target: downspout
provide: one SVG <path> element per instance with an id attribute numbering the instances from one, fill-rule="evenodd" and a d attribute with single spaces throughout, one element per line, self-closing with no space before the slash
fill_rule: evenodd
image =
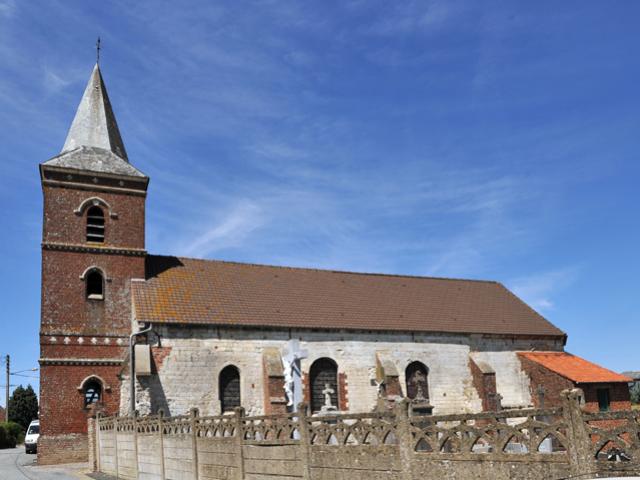
<path id="1" fill-rule="evenodd" d="M 146 329 L 136 332 L 132 333 L 129 338 L 130 378 L 130 405 L 129 412 L 130 416 L 134 415 L 136 409 L 135 380 L 135 360 L 134 337 L 147 333 L 151 331 L 153 326 L 151 322 L 149 325 Z"/>

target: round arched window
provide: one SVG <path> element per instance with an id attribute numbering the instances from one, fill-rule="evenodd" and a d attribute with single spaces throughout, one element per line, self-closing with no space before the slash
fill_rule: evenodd
<path id="1" fill-rule="evenodd" d="M 87 210 L 86 237 L 86 241 L 89 242 L 104 243 L 105 235 L 105 219 L 103 211 L 99 206 L 93 206 Z"/>
<path id="2" fill-rule="evenodd" d="M 321 411 L 323 407 L 334 410 L 339 409 L 338 396 L 338 368 L 336 363 L 330 358 L 320 358 L 313 363 L 310 369 L 310 390 L 311 406 L 312 412 L 316 412 Z"/>
<path id="3" fill-rule="evenodd" d="M 240 373 L 237 367 L 233 365 L 229 365 L 220 372 L 219 381 L 219 397 L 221 405 L 221 413 L 230 412 L 241 405 L 240 386 Z"/>
<path id="4" fill-rule="evenodd" d="M 93 300 L 104 300 L 104 278 L 100 270 L 96 269 L 93 269 L 86 274 L 85 283 L 86 281 L 86 298 Z"/>
<path id="5" fill-rule="evenodd" d="M 100 382 L 94 379 L 93 379 L 86 382 L 83 389 L 84 397 L 84 406 L 87 407 L 92 404 L 100 401 L 102 397 L 102 386 Z"/>

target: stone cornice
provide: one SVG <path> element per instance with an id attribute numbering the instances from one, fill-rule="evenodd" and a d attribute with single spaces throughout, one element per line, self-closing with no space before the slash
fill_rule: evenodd
<path id="1" fill-rule="evenodd" d="M 90 253 L 131 256 L 145 256 L 147 250 L 131 248 L 108 247 L 74 244 L 67 244 L 48 242 L 43 242 L 42 245 L 43 250 L 65 251 L 72 252 Z"/>
<path id="2" fill-rule="evenodd" d="M 121 359 L 105 358 L 100 359 L 82 358 L 40 358 L 39 361 L 40 365 L 81 365 L 104 366 L 121 366 L 125 361 Z"/>
<path id="3" fill-rule="evenodd" d="M 146 197 L 146 191 L 133 189 L 91 184 L 86 184 L 75 182 L 70 182 L 50 180 L 43 180 L 42 185 L 50 186 L 52 187 L 67 188 L 83 190 L 119 193 L 140 196 Z"/>

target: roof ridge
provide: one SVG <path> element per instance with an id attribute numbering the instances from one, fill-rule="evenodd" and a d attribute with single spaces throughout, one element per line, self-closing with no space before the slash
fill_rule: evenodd
<path id="1" fill-rule="evenodd" d="M 374 276 L 398 278 L 423 279 L 434 280 L 442 280 L 460 282 L 488 283 L 502 286 L 507 290 L 500 282 L 493 280 L 472 279 L 462 278 L 446 277 L 426 276 L 403 274 L 397 274 L 374 272 L 361 272 L 344 270 L 326 269 L 307 267 L 300 267 L 281 265 L 264 264 L 249 262 L 243 262 L 230 260 L 208 259 L 171 255 L 165 255 L 149 254 L 149 256 L 175 258 L 194 261 L 220 263 L 267 268 L 273 268 L 293 270 L 299 270 L 323 272 L 330 273 L 366 276 Z"/>

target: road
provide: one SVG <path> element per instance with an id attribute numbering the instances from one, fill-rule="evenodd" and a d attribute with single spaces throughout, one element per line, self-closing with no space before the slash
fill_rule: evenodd
<path id="1" fill-rule="evenodd" d="M 68 480 L 89 479 L 79 471 L 83 467 L 75 465 L 71 467 L 35 467 L 36 455 L 32 454 L 27 455 L 23 446 L 12 449 L 4 449 L 0 450 L 0 480 Z"/>

